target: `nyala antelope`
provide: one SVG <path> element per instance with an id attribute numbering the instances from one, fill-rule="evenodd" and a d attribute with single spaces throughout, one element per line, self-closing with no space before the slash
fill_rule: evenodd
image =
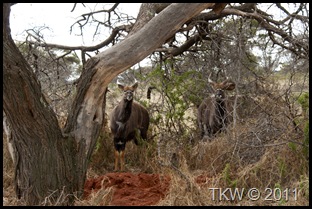
<path id="1" fill-rule="evenodd" d="M 198 109 L 198 122 L 199 128 L 201 132 L 201 137 L 208 136 L 209 138 L 221 131 L 225 130 L 226 127 L 229 122 L 228 103 L 225 91 L 235 90 L 235 83 L 229 79 L 219 83 L 215 82 L 208 78 L 208 82 L 212 87 L 214 91 L 213 95 L 203 100 Z"/>
<path id="2" fill-rule="evenodd" d="M 149 114 L 146 108 L 141 105 L 133 100 L 133 94 L 138 86 L 137 82 L 131 86 L 125 86 L 119 83 L 118 82 L 118 87 L 123 91 L 124 95 L 119 104 L 115 107 L 111 113 L 110 118 L 110 126 L 113 136 L 115 152 L 115 171 L 118 171 L 118 166 L 120 161 L 120 170 L 124 172 L 125 162 L 125 147 L 127 142 L 133 140 L 136 145 L 138 145 L 138 136 L 145 140 L 147 139 L 147 133 L 149 125 Z"/>

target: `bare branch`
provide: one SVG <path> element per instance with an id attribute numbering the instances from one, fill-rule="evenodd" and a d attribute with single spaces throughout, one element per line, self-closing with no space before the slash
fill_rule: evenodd
<path id="1" fill-rule="evenodd" d="M 228 15 L 233 14 L 244 17 L 251 18 L 257 20 L 260 25 L 269 32 L 271 32 L 280 36 L 283 40 L 288 41 L 288 43 L 292 44 L 292 47 L 287 47 L 288 50 L 290 50 L 300 57 L 307 57 L 309 54 L 308 49 L 309 51 L 309 48 L 306 43 L 301 40 L 294 39 L 293 37 L 288 35 L 285 31 L 270 24 L 269 23 L 265 18 L 257 13 L 248 13 L 234 9 L 230 8 L 227 8 L 222 11 L 222 14 L 226 14 Z M 278 42 L 274 40 L 276 43 L 284 48 L 286 46 L 280 42 Z"/>
<path id="2" fill-rule="evenodd" d="M 71 46 L 61 45 L 49 43 L 41 43 L 30 41 L 29 42 L 29 43 L 34 44 L 38 45 L 37 46 L 53 48 L 61 49 L 66 50 L 80 50 L 85 52 L 88 51 L 94 51 L 102 48 L 106 46 L 112 42 L 119 32 L 120 31 L 127 31 L 129 30 L 129 26 L 125 25 L 124 26 L 120 26 L 114 29 L 112 33 L 107 39 L 100 43 L 94 46 Z"/>
<path id="3" fill-rule="evenodd" d="M 111 12 L 115 12 L 115 9 L 118 7 L 119 3 L 115 3 L 110 9 L 106 10 L 100 10 L 87 13 L 81 15 L 81 19 L 80 19 L 73 24 L 70 28 L 70 32 L 71 34 L 74 25 L 78 24 L 81 31 L 81 35 L 83 34 L 82 29 L 89 21 L 90 17 L 92 17 L 94 19 L 93 15 L 95 14 L 102 13 L 108 13 L 108 17 L 107 22 L 109 27 L 111 27 Z M 93 20 L 93 21 L 98 22 L 100 21 Z M 95 31 L 95 35 L 96 33 L 98 31 Z M 105 23 L 100 23 L 103 24 L 105 25 Z"/>

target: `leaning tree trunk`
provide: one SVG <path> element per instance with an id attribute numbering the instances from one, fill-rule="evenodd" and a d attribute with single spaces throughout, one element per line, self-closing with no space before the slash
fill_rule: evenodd
<path id="1" fill-rule="evenodd" d="M 15 183 L 17 196 L 25 201 L 27 205 L 35 205 L 47 203 L 63 205 L 73 203 L 74 195 L 80 197 L 83 191 L 89 159 L 94 149 L 95 144 L 104 120 L 105 91 L 108 85 L 115 76 L 142 60 L 174 34 L 185 22 L 205 9 L 214 6 L 214 2 L 205 4 L 172 4 L 151 20 L 141 29 L 126 38 L 127 39 L 92 58 L 87 61 L 77 86 L 77 94 L 69 114 L 64 130 L 60 129 L 56 116 L 43 96 L 39 83 L 32 70 L 19 51 L 11 38 L 9 24 L 10 4 L 3 4 L 3 95 L 4 110 L 12 131 L 12 143 L 16 153 L 14 157 L 15 167 Z"/>

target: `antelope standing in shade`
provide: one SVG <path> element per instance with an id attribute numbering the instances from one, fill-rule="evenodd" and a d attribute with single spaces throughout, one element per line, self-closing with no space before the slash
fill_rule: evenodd
<path id="1" fill-rule="evenodd" d="M 208 78 L 208 81 L 212 87 L 214 91 L 214 95 L 203 100 L 201 104 L 198 109 L 198 122 L 199 128 L 201 132 L 201 137 L 207 136 L 211 137 L 221 131 L 225 129 L 229 121 L 227 98 L 224 90 L 231 90 L 235 89 L 235 83 L 229 79 L 227 79 L 223 82 L 217 83 Z"/>
<path id="2" fill-rule="evenodd" d="M 119 103 L 113 110 L 110 116 L 110 126 L 113 136 L 115 152 L 115 171 L 119 170 L 118 169 L 118 164 L 120 159 L 120 170 L 124 172 L 124 166 L 125 162 L 124 158 L 125 152 L 125 147 L 127 142 L 133 140 L 136 145 L 138 145 L 138 135 L 143 139 L 147 140 L 147 133 L 149 125 L 149 116 L 148 112 L 145 107 L 134 101 L 133 100 L 133 93 L 138 86 L 137 82 L 131 86 L 124 86 L 118 82 L 118 87 L 125 93 L 122 99 Z M 137 134 L 138 131 L 140 134 Z"/>

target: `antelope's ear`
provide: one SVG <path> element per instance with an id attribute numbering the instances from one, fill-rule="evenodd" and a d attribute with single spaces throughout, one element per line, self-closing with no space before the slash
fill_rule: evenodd
<path id="1" fill-rule="evenodd" d="M 234 82 L 228 79 L 229 80 L 224 80 L 226 81 L 222 82 L 222 89 L 225 90 L 229 90 L 230 91 L 235 89 L 236 85 Z"/>
<path id="2" fill-rule="evenodd" d="M 123 91 L 124 90 L 124 86 L 120 84 L 118 84 L 118 87 Z"/>
<path id="3" fill-rule="evenodd" d="M 138 86 L 138 82 L 136 82 L 136 83 L 132 85 L 133 90 L 137 90 L 136 89 Z"/>
<path id="4" fill-rule="evenodd" d="M 208 80 L 209 85 L 210 84 L 214 91 L 215 90 L 218 88 L 218 84 L 215 82 L 209 79 Z"/>

